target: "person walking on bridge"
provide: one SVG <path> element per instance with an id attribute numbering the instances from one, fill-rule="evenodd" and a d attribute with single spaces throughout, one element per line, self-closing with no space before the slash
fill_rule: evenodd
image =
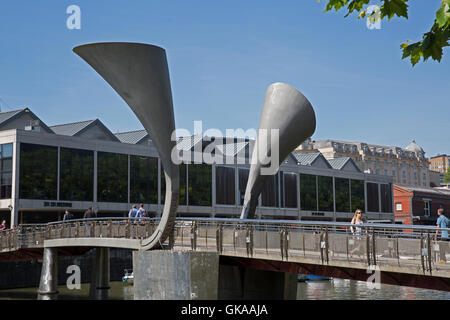
<path id="1" fill-rule="evenodd" d="M 73 214 L 71 213 L 67 210 L 65 210 L 65 213 L 63 217 L 63 221 L 65 221 L 72 220 L 73 218 Z"/>
<path id="2" fill-rule="evenodd" d="M 86 219 L 92 219 L 97 217 L 96 213 L 94 212 L 93 207 L 90 207 L 84 214 L 83 218 Z M 86 223 L 87 236 L 90 237 L 91 237 L 91 227 L 90 229 L 91 223 L 89 221 L 87 222 Z"/>
<path id="3" fill-rule="evenodd" d="M 132 207 L 129 212 L 128 216 L 130 219 L 130 225 L 129 225 L 131 229 L 131 238 L 134 239 L 135 237 L 135 229 L 134 222 L 135 224 L 137 217 L 138 219 L 138 211 L 135 204 L 133 204 Z"/>
<path id="4" fill-rule="evenodd" d="M 2 223 L 0 225 L 0 231 L 3 231 L 7 229 L 6 222 L 6 220 L 2 220 Z"/>
<path id="5" fill-rule="evenodd" d="M 440 259 L 439 263 L 441 264 L 445 264 L 446 262 L 446 254 L 448 245 L 448 241 L 450 241 L 449 235 L 447 230 L 442 230 L 440 233 L 441 233 L 439 245 Z M 436 223 L 438 228 L 450 228 L 450 219 L 447 218 L 444 214 L 444 209 L 441 208 L 437 210 L 438 218 Z M 437 229 L 435 237 L 435 241 L 437 241 L 439 234 L 439 229 L 438 231 Z"/>
<path id="6" fill-rule="evenodd" d="M 148 217 L 147 211 L 144 208 L 142 203 L 141 203 L 139 208 L 137 212 L 137 217 L 141 218 L 145 218 Z M 141 221 L 144 219 L 139 219 L 139 221 Z"/>

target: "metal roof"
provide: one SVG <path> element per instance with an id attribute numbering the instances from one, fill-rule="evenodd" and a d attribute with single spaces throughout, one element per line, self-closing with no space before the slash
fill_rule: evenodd
<path id="1" fill-rule="evenodd" d="M 341 170 L 349 160 L 350 159 L 352 158 L 348 157 L 338 157 L 340 158 L 328 159 L 327 159 L 330 164 L 333 168 L 334 169 Z"/>
<path id="2" fill-rule="evenodd" d="M 28 108 L 24 108 L 22 109 L 15 110 L 4 112 L 0 112 L 0 127 L 4 125 L 8 122 L 20 117 L 22 114 L 27 113 L 33 118 L 39 121 L 39 126 L 40 126 L 47 130 L 48 132 L 53 133 L 52 129 L 50 128 L 38 117 Z"/>
<path id="3" fill-rule="evenodd" d="M 13 117 L 26 110 L 27 109 L 18 109 L 20 110 L 16 110 L 5 112 L 1 112 L 0 115 L 0 125 L 2 124 Z"/>
<path id="4" fill-rule="evenodd" d="M 180 150 L 187 151 L 192 150 L 193 147 L 198 143 L 202 141 L 203 137 L 202 135 L 192 135 L 194 136 L 183 137 L 179 138 L 177 144 L 177 149 Z"/>
<path id="5" fill-rule="evenodd" d="M 50 127 L 56 134 L 69 136 L 73 136 L 75 135 L 97 120 L 88 120 L 86 121 L 82 121 L 78 122 L 59 125 L 52 126 Z"/>
<path id="6" fill-rule="evenodd" d="M 321 154 L 320 152 L 314 153 L 307 153 L 293 152 L 292 154 L 295 158 L 298 163 L 298 164 L 303 165 L 312 165 L 312 164 Z"/>
<path id="7" fill-rule="evenodd" d="M 59 125 L 57 125 L 50 127 L 56 134 L 70 136 L 76 136 L 80 134 L 84 131 L 95 125 L 97 125 L 104 129 L 107 135 L 111 137 L 115 141 L 121 141 L 98 119 L 90 120 L 71 123 Z"/>
<path id="8" fill-rule="evenodd" d="M 116 133 L 115 135 L 122 143 L 137 144 L 147 137 L 150 138 L 149 135 L 146 130 L 136 130 L 138 131 L 133 131 L 120 133 Z"/>

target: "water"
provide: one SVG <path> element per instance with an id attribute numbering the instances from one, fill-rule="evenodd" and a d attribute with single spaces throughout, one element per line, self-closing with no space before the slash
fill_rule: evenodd
<path id="1" fill-rule="evenodd" d="M 450 300 L 450 292 L 415 288 L 411 287 L 381 284 L 379 288 L 370 288 L 367 283 L 363 281 L 359 281 L 340 279 L 334 279 L 327 281 L 315 281 L 299 282 L 297 289 L 297 300 Z"/>
<path id="2" fill-rule="evenodd" d="M 422 289 L 407 287 L 381 284 L 379 289 L 375 288 L 369 288 L 366 282 L 340 279 L 334 279 L 327 281 L 311 281 L 298 283 L 297 300 L 450 300 L 450 292 Z M 0 300 L 36 300 L 37 296 L 37 288 L 26 288 L 24 289 L 0 290 Z M 133 300 L 133 285 L 125 285 L 121 282 L 110 282 L 109 300 Z M 59 291 L 58 300 L 84 300 L 89 299 L 89 284 L 82 284 L 80 290 L 70 290 L 65 286 L 59 286 Z"/>

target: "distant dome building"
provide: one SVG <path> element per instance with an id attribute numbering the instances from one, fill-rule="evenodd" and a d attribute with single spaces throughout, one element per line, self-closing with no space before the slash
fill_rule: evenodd
<path id="1" fill-rule="evenodd" d="M 416 143 L 414 139 L 413 139 L 411 143 L 406 147 L 406 150 L 417 153 L 417 154 L 421 153 L 423 154 L 425 153 L 423 149 Z"/>

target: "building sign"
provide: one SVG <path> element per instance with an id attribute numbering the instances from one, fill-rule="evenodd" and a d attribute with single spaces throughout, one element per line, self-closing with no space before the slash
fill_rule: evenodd
<path id="1" fill-rule="evenodd" d="M 325 213 L 323 212 L 312 212 L 312 215 L 315 216 L 325 216 Z"/>
<path id="2" fill-rule="evenodd" d="M 44 207 L 72 207 L 72 203 L 66 202 L 44 202 Z"/>

